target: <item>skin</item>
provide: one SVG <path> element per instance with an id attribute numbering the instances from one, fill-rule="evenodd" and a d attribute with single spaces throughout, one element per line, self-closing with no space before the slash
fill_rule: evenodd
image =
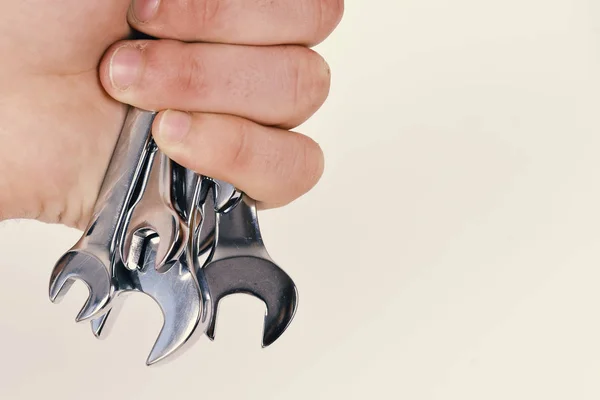
<path id="1" fill-rule="evenodd" d="M 324 167 L 323 154 L 317 143 L 293 129 L 308 119 L 322 106 L 329 92 L 330 71 L 324 59 L 310 48 L 326 39 L 340 22 L 343 12 L 343 0 L 170 0 L 154 1 L 107 0 L 100 2 L 73 0 L 8 0 L 0 17 L 0 219 L 26 218 L 84 229 L 89 219 L 128 105 L 159 112 L 153 127 L 153 135 L 162 151 L 179 163 L 202 174 L 229 181 L 258 201 L 261 208 L 280 207 L 307 193 L 320 179 Z M 132 27 L 157 40 L 128 40 Z"/>

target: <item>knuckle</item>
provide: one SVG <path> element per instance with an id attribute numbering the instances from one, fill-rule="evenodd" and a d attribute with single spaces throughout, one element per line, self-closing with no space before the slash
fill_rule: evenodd
<path id="1" fill-rule="evenodd" d="M 181 52 L 185 55 L 182 56 L 181 66 L 178 70 L 176 80 L 178 88 L 185 93 L 190 93 L 196 95 L 201 95 L 207 91 L 206 68 L 203 58 L 195 52 Z"/>
<path id="2" fill-rule="evenodd" d="M 330 35 L 340 22 L 344 13 L 344 0 L 315 0 L 317 3 L 315 7 L 317 16 L 316 20 L 316 26 L 314 32 L 315 37 L 313 38 L 315 42 L 320 42 Z"/>
<path id="3" fill-rule="evenodd" d="M 231 131 L 231 141 L 223 152 L 224 158 L 226 161 L 226 165 L 236 170 L 240 170 L 248 168 L 251 163 L 251 152 L 247 150 L 249 145 L 250 125 L 245 119 L 238 119 L 234 124 Z"/>
<path id="4" fill-rule="evenodd" d="M 285 55 L 286 61 L 281 65 L 286 65 L 283 70 L 284 76 L 283 75 L 284 82 L 283 86 L 288 88 L 289 100 L 291 107 L 293 113 L 300 108 L 303 102 L 302 99 L 305 93 L 305 85 L 308 80 L 306 79 L 307 69 L 302 56 L 300 56 L 301 51 L 295 48 L 288 48 Z"/>
<path id="5" fill-rule="evenodd" d="M 290 48 L 287 55 L 288 60 L 285 62 L 284 77 L 286 81 L 283 86 L 287 88 L 289 94 L 290 114 L 288 118 L 294 121 L 305 118 L 323 104 L 330 90 L 330 74 L 328 65 L 322 56 L 310 49 L 302 47 Z"/>
<path id="6" fill-rule="evenodd" d="M 215 26 L 222 6 L 223 0 L 204 0 L 198 1 L 180 0 L 184 10 L 191 15 L 196 24 L 200 25 L 200 29 L 209 29 Z"/>

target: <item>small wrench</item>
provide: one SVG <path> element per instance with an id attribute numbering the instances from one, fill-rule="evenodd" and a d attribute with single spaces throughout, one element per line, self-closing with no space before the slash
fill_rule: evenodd
<path id="1" fill-rule="evenodd" d="M 174 261 L 180 257 L 185 247 L 188 235 L 188 229 L 185 214 L 188 210 L 175 209 L 182 200 L 175 197 L 190 195 L 186 193 L 178 193 L 179 185 L 175 185 L 175 180 L 186 179 L 175 175 L 183 173 L 182 168 L 175 165 L 159 148 L 150 163 L 150 171 L 147 184 L 140 200 L 132 214 L 122 247 L 122 258 L 130 269 L 134 269 L 140 266 L 135 265 L 135 260 L 140 258 L 135 254 L 130 254 L 131 249 L 140 249 L 140 246 L 132 246 L 133 237 L 139 236 L 146 237 L 153 233 L 158 235 L 159 241 L 155 259 L 157 264 L 153 267 L 160 272 L 166 272 L 166 268 L 170 267 Z M 187 206 L 188 202 L 184 201 L 182 205 Z"/>
<path id="2" fill-rule="evenodd" d="M 124 294 L 143 293 L 152 298 L 160 307 L 164 320 L 162 329 L 146 362 L 147 365 L 152 365 L 166 358 L 187 344 L 195 342 L 189 340 L 197 329 L 204 332 L 210 320 L 211 310 L 209 303 L 208 290 L 197 282 L 194 266 L 195 260 L 188 239 L 177 260 L 170 262 L 164 273 L 155 269 L 157 249 L 163 239 L 159 239 L 157 234 L 149 230 L 150 234 L 132 237 L 130 256 L 135 256 L 139 259 L 130 259 L 133 265 L 138 265 L 135 269 L 127 268 L 123 262 L 117 264 L 115 270 L 116 284 L 115 299 L 122 299 Z M 173 209 L 182 210 L 183 214 L 178 217 L 187 225 L 194 222 L 195 208 L 200 192 L 199 176 L 192 176 L 190 182 L 179 180 L 177 186 L 184 182 L 186 185 L 175 198 L 177 202 Z M 106 322 L 114 320 L 114 311 L 119 311 L 123 303 L 113 301 L 112 308 L 98 318 L 91 321 L 91 328 L 96 337 L 101 338 L 107 333 L 106 327 L 112 325 Z M 151 197 L 156 195 L 155 191 L 150 193 Z M 179 174 L 186 173 L 181 168 Z M 144 187 L 139 190 L 144 192 Z M 151 175 L 151 171 L 146 172 Z"/>

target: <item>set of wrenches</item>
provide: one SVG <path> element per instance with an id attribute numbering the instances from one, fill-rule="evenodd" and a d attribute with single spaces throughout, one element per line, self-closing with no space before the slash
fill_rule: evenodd
<path id="1" fill-rule="evenodd" d="M 298 298 L 297 290 L 292 278 L 271 259 L 261 237 L 255 201 L 229 183 L 203 176 L 181 166 L 163 154 L 152 139 L 151 129 L 156 113 L 130 107 L 104 178 L 91 219 L 79 241 L 58 260 L 51 273 L 49 291 L 51 301 L 57 303 L 77 280 L 83 282 L 89 290 L 88 298 L 76 318 L 76 322 L 88 322 L 95 337 L 104 337 L 115 319 L 126 295 L 132 293 L 145 293 L 157 303 L 163 314 L 163 325 L 145 364 L 151 365 L 179 353 L 204 334 L 214 341 L 218 303 L 226 296 L 238 293 L 251 294 L 266 304 L 262 343 L 263 348 L 269 346 L 281 336 L 290 324 L 296 311 Z"/>

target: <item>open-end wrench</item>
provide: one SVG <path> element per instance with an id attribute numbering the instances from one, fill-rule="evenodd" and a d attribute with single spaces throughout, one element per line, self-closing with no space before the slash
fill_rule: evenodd
<path id="1" fill-rule="evenodd" d="M 195 257 L 189 240 L 186 241 L 185 246 L 178 259 L 162 272 L 157 271 L 155 267 L 157 250 L 160 240 L 157 234 L 149 230 L 150 234 L 134 236 L 131 242 L 132 249 L 129 254 L 137 256 L 138 260 L 131 260 L 136 269 L 127 268 L 123 262 L 118 263 L 115 268 L 116 289 L 114 298 L 120 300 L 130 293 L 144 293 L 153 299 L 160 307 L 164 320 L 162 328 L 146 363 L 152 365 L 166 358 L 187 344 L 196 342 L 190 338 L 198 338 L 193 333 L 197 330 L 204 332 L 209 323 L 212 309 L 208 303 L 210 300 L 208 290 L 204 285 L 204 280 L 199 285 L 195 272 Z M 187 211 L 179 217 L 188 224 L 196 223 L 195 205 L 200 194 L 199 176 L 194 175 L 190 182 L 177 181 L 177 185 L 185 183 L 187 187 L 179 191 L 179 195 L 175 197 L 177 205 L 174 209 Z M 122 301 L 112 301 L 112 308 L 98 318 L 91 321 L 92 332 L 99 338 L 104 337 L 107 332 L 106 327 L 112 325 L 115 318 L 115 311 L 119 311 L 122 306 Z M 148 193 L 152 196 L 157 194 L 153 192 Z M 144 188 L 138 189 L 144 193 Z"/>
<path id="2" fill-rule="evenodd" d="M 216 188 L 215 198 L 216 228 L 215 243 L 207 262 L 198 274 L 198 279 L 205 279 L 211 296 L 212 317 L 206 333 L 210 339 L 214 341 L 217 310 L 219 301 L 226 296 L 237 293 L 247 293 L 260 299 L 266 304 L 266 309 L 263 332 L 262 346 L 267 347 L 277 340 L 289 326 L 296 312 L 298 296 L 296 287 L 290 276 L 274 263 L 264 245 L 260 231 L 255 201 L 226 182 L 215 180 Z"/>
<path id="3" fill-rule="evenodd" d="M 185 248 L 188 235 L 188 227 L 185 218 L 187 211 L 179 208 L 182 204 L 187 208 L 189 201 L 184 200 L 191 195 L 181 191 L 179 181 L 184 181 L 186 176 L 176 176 L 186 173 L 183 169 L 168 158 L 159 148 L 154 155 L 149 166 L 150 170 L 147 184 L 140 200 L 133 212 L 121 247 L 122 251 L 122 258 L 130 269 L 140 268 L 135 263 L 140 256 L 129 251 L 142 248 L 138 246 L 132 246 L 132 242 L 135 237 L 146 237 L 153 234 L 158 235 L 159 242 L 155 257 L 155 268 L 160 272 L 166 272 L 166 269 L 173 265 L 172 261 L 178 260 Z M 188 189 L 186 185 L 182 189 Z M 188 190 L 195 190 L 193 187 Z"/>
<path id="4" fill-rule="evenodd" d="M 152 151 L 150 131 L 156 113 L 130 108 L 116 144 L 95 205 L 92 217 L 84 233 L 78 242 L 57 261 L 50 276 L 49 295 L 52 302 L 58 302 L 76 280 L 83 281 L 89 290 L 89 296 L 76 318 L 77 322 L 89 319 L 100 313 L 110 302 L 114 289 L 113 281 L 116 250 L 126 221 L 136 184 L 148 156 Z"/>
<path id="5" fill-rule="evenodd" d="M 210 319 L 211 308 L 205 303 L 209 300 L 203 297 L 203 292 L 190 269 L 187 251 L 183 252 L 180 259 L 174 263 L 165 273 L 160 273 L 154 268 L 156 249 L 158 242 L 157 234 L 134 240 L 133 246 L 142 246 L 136 253 L 143 259 L 138 262 L 142 265 L 141 269 L 130 270 L 121 263 L 116 269 L 118 285 L 117 293 L 111 309 L 97 319 L 91 321 L 91 327 L 94 334 L 98 337 L 103 337 L 106 333 L 104 329 L 108 319 L 112 325 L 116 316 L 112 313 L 121 309 L 126 294 L 137 293 L 142 293 L 147 295 L 157 303 L 163 315 L 163 325 L 152 349 L 146 361 L 146 365 L 152 365 L 166 358 L 187 344 L 191 338 L 197 338 L 193 335 L 196 330 L 205 331 Z"/>

